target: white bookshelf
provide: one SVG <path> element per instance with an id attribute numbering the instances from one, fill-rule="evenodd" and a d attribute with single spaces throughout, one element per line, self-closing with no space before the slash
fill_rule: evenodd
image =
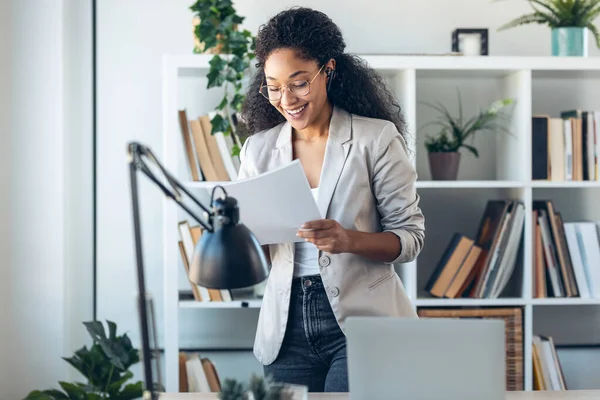
<path id="1" fill-rule="evenodd" d="M 369 64 L 383 74 L 402 105 L 412 139 L 411 148 L 419 178 L 417 184 L 426 221 L 425 248 L 416 261 L 396 268 L 415 307 L 523 307 L 525 390 L 532 390 L 532 339 L 536 310 L 555 306 L 575 307 L 600 305 L 600 299 L 532 299 L 532 274 L 531 201 L 540 198 L 552 198 L 566 221 L 600 220 L 600 207 L 594 207 L 593 199 L 600 198 L 600 182 L 540 182 L 531 180 L 531 116 L 535 114 L 558 114 L 561 110 L 579 108 L 600 110 L 600 58 L 522 57 L 476 57 L 363 55 Z M 523 200 L 525 207 L 524 233 L 514 274 L 505 293 L 496 299 L 435 299 L 424 296 L 423 287 L 454 231 L 459 230 L 474 237 L 487 200 L 493 198 L 513 198 Z M 455 86 L 461 89 L 464 114 L 471 117 L 478 106 L 485 107 L 494 100 L 509 96 L 516 100 L 513 113 L 512 131 L 515 135 L 477 136 L 475 145 L 481 153 L 478 159 L 464 152 L 457 182 L 431 181 L 422 134 L 416 130 L 435 115 L 418 103 L 422 100 L 443 102 L 452 112 L 457 111 Z M 163 62 L 163 160 L 166 168 L 177 173 L 182 182 L 188 179 L 177 113 L 178 109 L 187 108 L 189 118 L 213 110 L 222 95 L 222 88 L 205 90 L 210 55 L 165 55 Z M 221 309 L 260 308 L 260 300 L 206 303 L 178 300 L 178 292 L 187 288 L 179 258 L 177 223 L 183 216 L 172 202 L 166 200 L 163 211 L 164 267 L 164 308 L 165 382 L 168 391 L 178 391 L 179 312 L 186 309 Z"/>

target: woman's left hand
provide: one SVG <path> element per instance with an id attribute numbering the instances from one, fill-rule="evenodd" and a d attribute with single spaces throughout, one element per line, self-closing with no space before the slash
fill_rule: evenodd
<path id="1" fill-rule="evenodd" d="M 314 244 L 318 248 L 323 251 L 333 254 L 349 252 L 351 248 L 351 237 L 350 232 L 341 226 L 337 221 L 329 219 L 322 219 L 308 222 L 302 225 L 297 235 L 305 240 Z"/>

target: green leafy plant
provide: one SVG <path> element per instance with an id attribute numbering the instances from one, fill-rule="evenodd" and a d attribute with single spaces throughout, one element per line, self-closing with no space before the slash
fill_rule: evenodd
<path id="1" fill-rule="evenodd" d="M 143 391 L 142 381 L 128 383 L 134 376 L 129 368 L 140 361 L 139 354 L 126 334 L 117 336 L 117 327 L 114 322 L 106 321 L 109 329 L 108 336 L 101 322 L 97 321 L 83 323 L 93 340 L 93 345 L 88 349 L 86 345 L 76 351 L 72 357 L 64 357 L 62 358 L 83 375 L 87 381 L 70 383 L 63 381 L 58 381 L 62 391 L 57 389 L 37 390 L 31 391 L 24 400 L 99 400 L 103 399 L 116 400 L 129 400 L 141 398 Z"/>
<path id="2" fill-rule="evenodd" d="M 600 34 L 593 22 L 600 14 L 600 0 L 527 0 L 530 4 L 534 11 L 532 13 L 521 16 L 506 23 L 498 28 L 498 31 L 504 30 L 518 26 L 533 23 L 547 25 L 552 28 L 565 27 L 587 27 L 594 36 L 598 47 L 600 47 Z"/>
<path id="3" fill-rule="evenodd" d="M 238 155 L 246 136 L 243 123 L 236 118 L 246 97 L 243 91 L 243 80 L 250 67 L 250 63 L 255 57 L 254 52 L 256 39 L 249 30 L 239 30 L 239 25 L 244 21 L 245 17 L 239 16 L 231 0 L 196 0 L 190 8 L 194 12 L 196 23 L 194 30 L 196 45 L 194 49 L 194 53 L 215 53 L 210 62 L 210 66 L 207 75 L 208 80 L 207 89 L 215 87 L 223 87 L 224 93 L 222 100 L 216 108 L 218 111 L 212 119 L 212 133 L 222 132 L 226 135 L 232 135 L 234 141 L 233 156 Z"/>
<path id="4" fill-rule="evenodd" d="M 480 157 L 477 149 L 471 144 L 466 143 L 468 138 L 474 139 L 477 132 L 491 131 L 489 132 L 503 131 L 513 135 L 503 122 L 507 116 L 501 112 L 504 108 L 513 103 L 513 100 L 508 98 L 494 101 L 487 109 L 481 110 L 474 116 L 467 120 L 464 119 L 460 92 L 457 89 L 459 113 L 458 117 L 454 117 L 440 102 L 433 103 L 421 102 L 420 103 L 432 108 L 441 114 L 437 119 L 425 124 L 422 128 L 431 125 L 437 125 L 440 129 L 436 136 L 427 136 L 424 143 L 428 152 L 457 152 L 462 146 L 472 153 L 475 157 Z"/>
<path id="5" fill-rule="evenodd" d="M 293 392 L 284 384 L 275 382 L 269 377 L 264 378 L 253 374 L 247 384 L 238 381 L 234 379 L 224 379 L 221 389 L 217 396 L 221 400 L 293 400 Z"/>

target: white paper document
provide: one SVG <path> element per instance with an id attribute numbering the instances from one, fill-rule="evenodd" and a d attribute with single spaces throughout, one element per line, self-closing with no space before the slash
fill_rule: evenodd
<path id="1" fill-rule="evenodd" d="M 267 244 L 291 242 L 300 242 L 304 240 L 295 235 L 303 223 L 322 218 L 315 200 L 311 192 L 309 184 L 299 160 L 295 160 L 289 164 L 285 166 L 248 179 L 234 181 L 216 182 L 194 182 L 193 187 L 208 190 L 208 198 L 213 187 L 219 185 L 223 187 L 229 196 L 237 199 L 240 212 L 240 222 L 247 226 L 256 236 L 261 244 Z M 214 196 L 222 196 L 223 192 L 217 188 Z"/>

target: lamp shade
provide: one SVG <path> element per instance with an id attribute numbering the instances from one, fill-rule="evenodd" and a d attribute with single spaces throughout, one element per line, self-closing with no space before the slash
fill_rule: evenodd
<path id="1" fill-rule="evenodd" d="M 190 267 L 189 278 L 193 283 L 204 287 L 218 289 L 233 289 L 251 286 L 263 281 L 268 277 L 267 261 L 258 239 L 245 225 L 239 222 L 239 211 L 236 200 L 230 196 L 223 199 L 216 199 L 214 203 L 213 231 L 207 231 L 203 233 L 195 248 Z"/>

